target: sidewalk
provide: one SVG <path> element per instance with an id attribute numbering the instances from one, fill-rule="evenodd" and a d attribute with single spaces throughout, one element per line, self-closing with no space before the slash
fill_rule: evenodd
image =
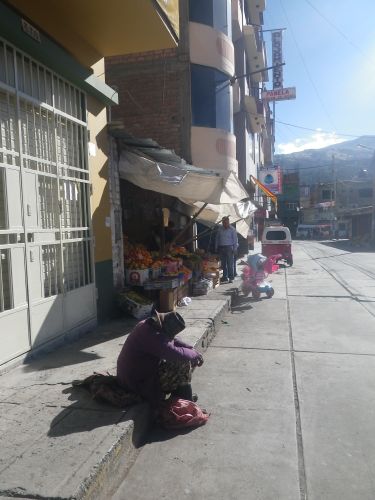
<path id="1" fill-rule="evenodd" d="M 137 453 L 137 446 L 149 428 L 148 405 L 140 404 L 127 411 L 119 410 L 93 401 L 85 390 L 71 387 L 71 381 L 91 375 L 94 371 L 115 373 L 116 360 L 126 335 L 137 321 L 130 318 L 124 318 L 99 327 L 79 340 L 13 369 L 0 375 L 0 407 L 2 417 L 0 421 L 1 450 L 0 459 L 0 498 L 47 499 L 99 499 L 110 498 L 110 493 L 132 463 Z M 201 350 L 205 349 L 217 331 L 223 317 L 230 307 L 231 292 L 235 284 L 221 286 L 206 296 L 194 298 L 188 307 L 178 308 L 188 326 L 180 336 L 185 341 L 192 344 Z"/>

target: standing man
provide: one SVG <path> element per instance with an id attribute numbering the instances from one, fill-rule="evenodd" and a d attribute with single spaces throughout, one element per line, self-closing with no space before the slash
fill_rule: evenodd
<path id="1" fill-rule="evenodd" d="M 238 242 L 237 233 L 234 227 L 229 224 L 229 217 L 222 217 L 222 226 L 219 227 L 216 234 L 215 247 L 216 252 L 219 252 L 223 274 L 223 283 L 227 283 L 229 277 L 229 283 L 232 283 L 234 278 L 234 256 L 238 248 Z"/>

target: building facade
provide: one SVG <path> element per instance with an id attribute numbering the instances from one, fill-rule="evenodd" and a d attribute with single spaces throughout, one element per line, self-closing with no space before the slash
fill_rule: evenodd
<path id="1" fill-rule="evenodd" d="M 58 2 L 14 0 L 0 3 L 0 332 L 2 342 L 0 365 L 43 346 L 60 341 L 68 336 L 89 329 L 108 314 L 113 302 L 112 255 L 112 225 L 108 168 L 109 151 L 106 127 L 108 109 L 118 103 L 117 92 L 105 83 L 104 56 L 156 48 L 167 49 L 177 45 L 178 23 L 173 29 L 173 19 L 179 14 L 176 1 L 174 14 L 148 0 L 133 3 L 101 2 Z"/>
<path id="2" fill-rule="evenodd" d="M 262 13 L 265 7 L 264 2 L 237 0 L 191 0 L 187 2 L 180 2 L 180 38 L 178 47 L 174 49 L 106 58 L 106 70 L 108 83 L 119 90 L 120 105 L 113 111 L 113 118 L 122 122 L 126 131 L 138 137 L 149 137 L 166 147 L 174 150 L 189 162 L 200 167 L 221 171 L 235 171 L 244 186 L 248 185 L 250 174 L 256 176 L 257 168 L 264 165 L 264 138 L 266 134 L 266 113 L 260 99 L 261 84 L 268 77 L 264 71 L 259 71 L 266 63 L 264 43 L 261 38 Z M 242 76 L 252 72 L 251 76 Z"/>

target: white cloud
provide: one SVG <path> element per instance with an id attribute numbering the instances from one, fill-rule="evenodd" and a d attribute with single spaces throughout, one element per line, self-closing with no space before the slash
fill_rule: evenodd
<path id="1" fill-rule="evenodd" d="M 276 154 L 287 154 L 302 151 L 308 149 L 318 149 L 326 147 L 335 144 L 343 142 L 346 140 L 337 136 L 335 132 L 329 133 L 323 132 L 318 129 L 313 133 L 309 136 L 302 138 L 298 138 L 291 142 L 285 143 L 281 143 L 276 146 Z"/>

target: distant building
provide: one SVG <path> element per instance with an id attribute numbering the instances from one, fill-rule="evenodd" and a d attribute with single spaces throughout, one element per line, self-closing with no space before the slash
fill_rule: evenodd
<path id="1" fill-rule="evenodd" d="M 305 225 L 316 225 L 329 224 L 331 231 L 331 235 L 343 238 L 363 238 L 370 237 L 371 233 L 371 226 L 373 195 L 373 188 L 369 180 L 363 179 L 351 179 L 353 180 L 338 181 L 335 183 L 318 183 L 313 185 L 300 187 L 301 223 Z"/>
<path id="2" fill-rule="evenodd" d="M 107 110 L 118 103 L 118 92 L 106 84 L 104 56 L 175 47 L 178 39 L 172 19 L 178 17 L 178 4 L 170 1 L 167 13 L 163 2 L 140 0 L 136 2 L 119 2 L 112 0 L 104 2 L 50 2 L 46 0 L 0 0 L 0 303 L 0 328 L 1 336 L 0 365 L 37 348 L 89 330 L 100 320 L 110 316 L 113 306 L 112 224 L 108 165 L 110 156 L 107 132 Z"/>
<path id="3" fill-rule="evenodd" d="M 266 1 L 244 0 L 191 0 L 180 2 L 180 40 L 177 48 L 105 58 L 107 81 L 118 89 L 120 97 L 120 105 L 113 110 L 112 119 L 122 121 L 125 131 L 137 137 L 150 137 L 165 147 L 173 150 L 189 162 L 197 166 L 222 172 L 235 171 L 244 186 L 249 188 L 250 175 L 257 176 L 257 170 L 270 155 L 270 145 L 266 146 L 268 110 L 261 101 L 261 89 L 268 76 L 267 71 L 258 71 L 267 66 L 265 47 L 262 37 L 263 13 Z M 232 81 L 235 74 L 241 77 Z M 241 76 L 249 73 L 254 73 L 249 76 Z"/>
<path id="4" fill-rule="evenodd" d="M 284 172 L 282 178 L 282 194 L 278 195 L 278 217 L 284 225 L 290 229 L 292 236 L 296 235 L 296 231 L 300 218 L 300 196 L 299 175 L 299 171 L 294 172 Z"/>

